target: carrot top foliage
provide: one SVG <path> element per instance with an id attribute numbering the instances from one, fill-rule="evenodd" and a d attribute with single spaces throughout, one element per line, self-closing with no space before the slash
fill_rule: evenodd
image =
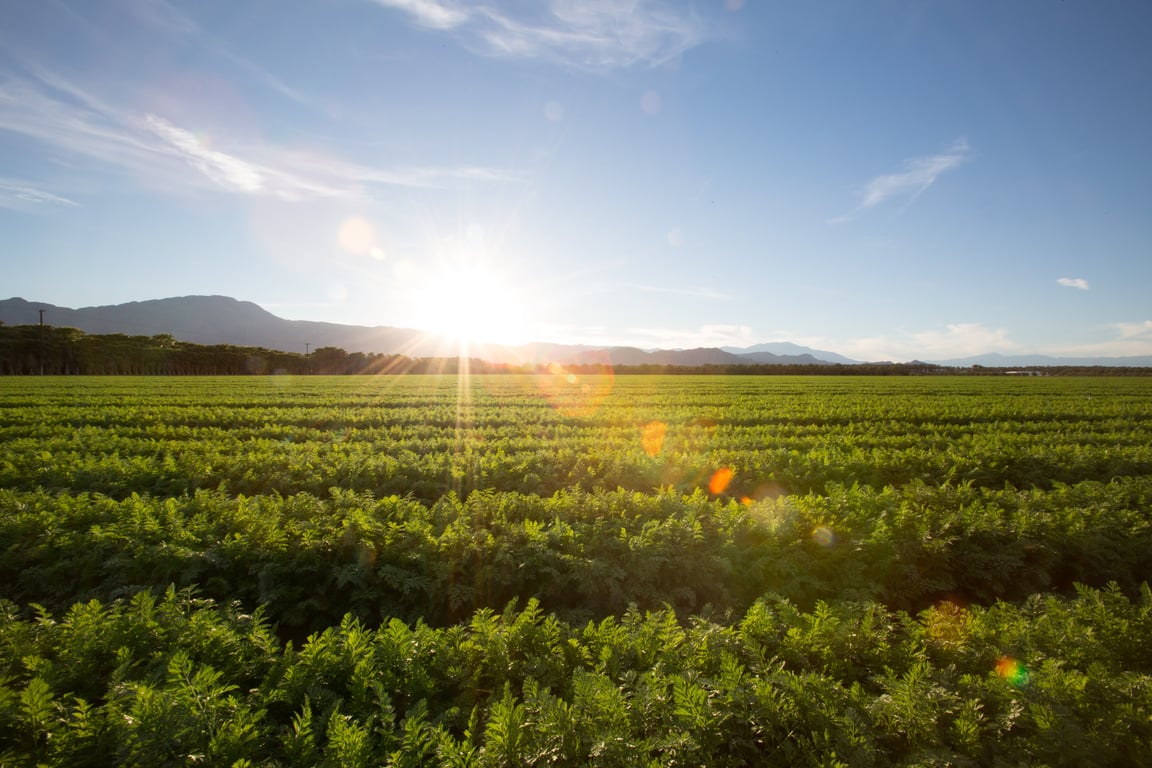
<path id="1" fill-rule="evenodd" d="M 1118 765 L 1152 761 L 1152 675 L 1147 648 L 1152 616 L 1152 379 L 632 377 L 557 373 L 537 376 L 0 379 L 0 764 L 451 765 Z"/>

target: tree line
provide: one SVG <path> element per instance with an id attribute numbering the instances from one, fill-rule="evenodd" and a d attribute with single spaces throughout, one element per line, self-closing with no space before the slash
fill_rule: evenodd
<path id="1" fill-rule="evenodd" d="M 205 345 L 177 340 L 171 335 L 88 334 L 76 328 L 32 325 L 0 326 L 0 375 L 249 375 L 288 374 L 297 375 L 456 374 L 464 370 L 474 374 L 503 373 L 546 373 L 552 369 L 546 364 L 511 365 L 472 358 L 412 358 L 397 354 L 351 352 L 332 346 L 320 347 L 305 354 L 230 344 Z M 1019 369 L 978 366 L 955 368 L 916 361 L 909 363 L 814 364 L 713 364 L 689 366 L 650 364 L 607 366 L 601 363 L 566 365 L 564 371 L 578 374 L 655 375 L 849 375 L 858 376 L 1005 375 L 1022 373 Z M 1152 376 L 1152 368 L 1093 366 L 1058 366 L 1029 370 L 1034 375 L 1065 376 Z"/>
<path id="2" fill-rule="evenodd" d="M 74 328 L 30 325 L 0 326 L 0 375 L 256 375 L 277 374 L 308 375 L 457 373 L 464 365 L 457 358 L 414 358 L 393 354 L 350 352 L 337 347 L 320 347 L 306 354 L 227 344 L 205 345 L 176 340 L 172 335 L 89 334 Z M 478 360 L 467 360 L 467 366 L 471 373 L 510 372 L 518 369 Z"/>

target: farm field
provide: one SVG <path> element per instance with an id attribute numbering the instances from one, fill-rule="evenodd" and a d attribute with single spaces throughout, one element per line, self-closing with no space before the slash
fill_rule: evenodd
<path id="1" fill-rule="evenodd" d="M 1152 378 L 586 376 L 559 371 L 536 376 L 0 378 L 0 765 L 461 766 L 848 765 L 1150 765 L 1152 752 Z"/>

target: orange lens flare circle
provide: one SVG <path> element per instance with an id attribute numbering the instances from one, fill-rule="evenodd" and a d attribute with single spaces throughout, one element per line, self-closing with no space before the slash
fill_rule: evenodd
<path id="1" fill-rule="evenodd" d="M 708 485 L 710 493 L 714 495 L 718 495 L 722 493 L 727 489 L 733 478 L 734 474 L 733 469 L 724 467 L 717 470 L 710 479 Z"/>

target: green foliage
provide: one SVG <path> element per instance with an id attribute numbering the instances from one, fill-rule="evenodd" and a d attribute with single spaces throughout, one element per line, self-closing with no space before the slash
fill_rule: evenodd
<path id="1" fill-rule="evenodd" d="M 734 626 L 697 619 L 682 625 L 670 611 L 640 612 L 579 627 L 543 617 L 536 605 L 477 616 L 469 626 L 438 629 L 395 622 L 373 631 L 351 618 L 309 639 L 299 651 L 274 645 L 270 656 L 226 674 L 208 663 L 192 637 L 154 632 L 154 620 L 137 599 L 102 607 L 111 621 L 137 625 L 146 645 L 116 654 L 123 662 L 97 680 L 54 674 L 79 638 L 62 620 L 8 617 L 0 631 L 6 650 L 36 637 L 39 655 L 4 656 L 9 669 L 0 691 L 0 752 L 10 764 L 153 765 L 184 761 L 297 765 L 528 765 L 535 764 L 788 765 L 991 764 L 1143 764 L 1151 755 L 1152 667 L 1144 645 L 1152 624 L 1152 592 L 1133 600 L 1116 590 L 1081 589 L 1075 598 L 1041 597 L 1023 604 L 964 609 L 965 620 L 950 638 L 942 635 L 932 609 L 916 620 L 872 604 L 826 604 L 806 613 L 779 599 L 758 602 Z M 172 591 L 150 609 L 214 626 L 236 648 L 252 642 L 252 629 L 224 607 Z M 82 684 L 100 689 L 91 702 L 77 696 Z M 1027 669 L 1027 675 L 1006 673 L 1006 658 Z"/>
<path id="2" fill-rule="evenodd" d="M 455 378 L 317 379 L 0 379 L 0 764 L 17 766 L 205 763 L 236 766 L 745 765 L 1152 765 L 1152 591 L 1152 448 L 1152 400 L 1146 380 L 628 378 L 590 400 L 581 386 L 529 377 L 477 377 L 463 390 Z"/>

